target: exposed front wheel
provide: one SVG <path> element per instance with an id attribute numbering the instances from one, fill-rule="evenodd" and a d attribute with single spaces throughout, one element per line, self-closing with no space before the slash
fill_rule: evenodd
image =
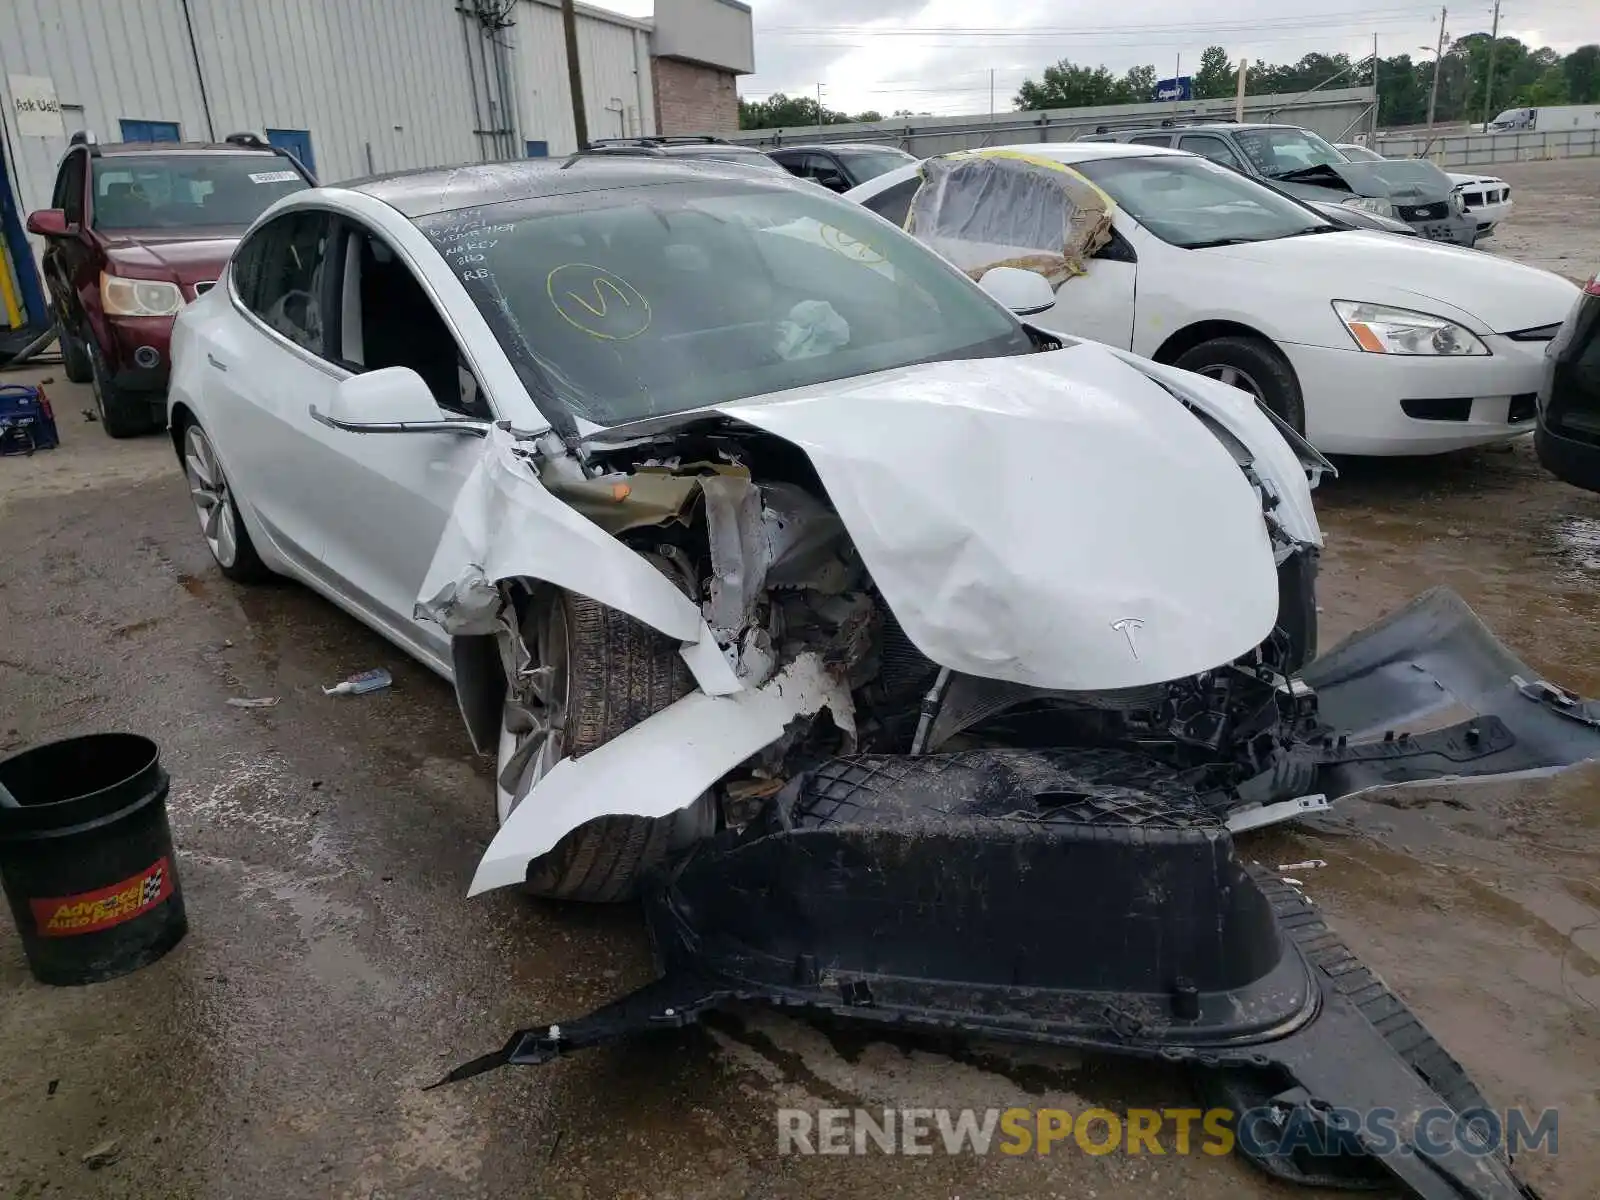
<path id="1" fill-rule="evenodd" d="M 575 594 L 548 590 L 536 596 L 522 620 L 521 637 L 531 659 L 524 676 L 511 687 L 503 709 L 496 778 L 497 815 L 502 825 L 527 797 L 530 790 L 563 758 L 580 756 L 595 749 L 694 690 L 693 678 L 672 640 L 622 613 Z M 550 898 L 605 902 L 631 899 L 645 876 L 674 850 L 714 831 L 715 800 L 708 792 L 687 808 L 659 819 L 625 815 L 601 817 L 576 828 L 530 866 L 526 890 Z"/>
<path id="2" fill-rule="evenodd" d="M 65 321 L 57 321 L 57 335 L 62 354 L 64 374 L 70 382 L 82 384 L 93 382 L 93 369 L 88 349 L 84 341 L 71 332 Z"/>
<path id="3" fill-rule="evenodd" d="M 1217 380 L 1245 391 L 1300 433 L 1305 431 L 1305 416 L 1301 391 L 1290 364 L 1271 343 L 1262 338 L 1232 335 L 1209 339 L 1180 355 L 1173 365 Z"/>

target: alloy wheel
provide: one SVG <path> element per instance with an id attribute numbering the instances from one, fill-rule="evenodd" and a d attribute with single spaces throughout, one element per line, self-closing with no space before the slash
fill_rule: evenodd
<path id="1" fill-rule="evenodd" d="M 539 609 L 531 661 L 521 669 L 508 693 L 503 713 L 498 760 L 501 768 L 496 783 L 496 800 L 499 820 L 502 825 L 523 797 L 565 756 L 565 724 L 569 700 L 570 656 L 565 604 L 557 594 Z"/>
<path id="2" fill-rule="evenodd" d="M 232 567 L 238 558 L 238 538 L 237 517 L 224 474 L 209 441 L 199 426 L 191 424 L 184 434 L 184 467 L 202 533 L 215 560 L 224 567 Z"/>
<path id="3" fill-rule="evenodd" d="M 1265 403 L 1266 398 L 1261 387 L 1249 373 L 1233 365 L 1213 364 L 1197 368 L 1196 373 L 1250 393 L 1258 401 Z"/>

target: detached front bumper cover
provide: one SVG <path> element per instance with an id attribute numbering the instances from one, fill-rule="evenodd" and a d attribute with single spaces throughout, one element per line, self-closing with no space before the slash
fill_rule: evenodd
<path id="1" fill-rule="evenodd" d="M 1272 1174 L 1307 1184 L 1400 1187 L 1425 1200 L 1511 1200 L 1533 1196 L 1477 1123 L 1489 1106 L 1459 1066 L 1390 990 L 1347 949 L 1295 887 L 1242 861 L 1216 800 L 1198 795 L 1167 765 L 1122 749 L 985 749 L 917 757 L 879 754 L 833 759 L 791 781 L 752 824 L 694 846 L 647 895 L 645 908 L 662 976 L 642 989 L 577 1020 L 517 1032 L 501 1050 L 452 1071 L 457 1081 L 507 1063 L 538 1064 L 579 1048 L 685 1024 L 725 1004 L 754 1001 L 901 1030 L 1010 1039 L 1167 1061 L 1194 1069 L 1212 1102 L 1301 1132 L 1294 1140 L 1239 1136 L 1239 1150 Z M 1314 747 L 1318 785 L 1331 797 L 1420 782 L 1546 772 L 1600 755 L 1596 708 L 1546 684 L 1500 645 L 1454 594 L 1436 591 L 1332 651 L 1307 671 L 1328 720 Z M 1440 726 L 1413 736 L 1399 721 Z M 1383 1137 L 1366 1119 L 1383 1113 Z"/>

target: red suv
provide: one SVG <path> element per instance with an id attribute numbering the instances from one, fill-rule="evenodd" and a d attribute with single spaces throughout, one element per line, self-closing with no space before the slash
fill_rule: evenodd
<path id="1" fill-rule="evenodd" d="M 174 318 L 183 305 L 214 284 L 244 231 L 265 208 L 284 195 L 315 185 L 313 179 L 294 157 L 250 134 L 231 135 L 224 143 L 128 143 L 101 145 L 78 133 L 59 167 L 50 208 L 29 214 L 27 230 L 45 239 L 44 272 L 69 380 L 90 383 L 107 434 L 121 439 L 164 425 L 170 335 Z"/>

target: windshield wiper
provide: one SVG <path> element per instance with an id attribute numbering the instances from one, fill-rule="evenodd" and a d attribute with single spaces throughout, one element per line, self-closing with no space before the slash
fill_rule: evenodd
<path id="1" fill-rule="evenodd" d="M 1225 237 L 1185 244 L 1183 248 L 1190 249 L 1196 249 L 1255 243 L 1266 239 L 1238 237 Z"/>
<path id="2" fill-rule="evenodd" d="M 1342 231 L 1343 227 L 1329 223 L 1321 225 L 1304 227 L 1282 235 L 1284 237 L 1293 237 L 1316 234 L 1321 234 Z"/>

